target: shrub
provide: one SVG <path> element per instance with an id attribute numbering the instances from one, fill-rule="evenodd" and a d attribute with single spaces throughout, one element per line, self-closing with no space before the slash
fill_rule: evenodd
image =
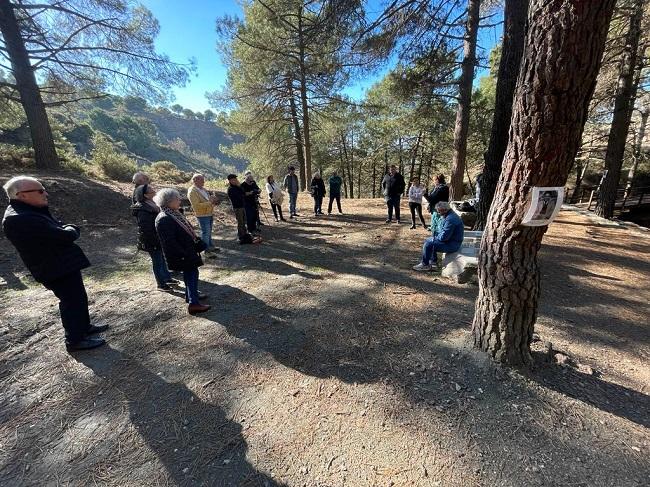
<path id="1" fill-rule="evenodd" d="M 107 177 L 116 181 L 127 182 L 131 181 L 133 174 L 137 171 L 137 167 L 136 163 L 125 155 L 117 152 L 109 139 L 102 135 L 96 133 L 93 137 L 93 142 L 94 148 L 91 153 L 92 157 L 92 163 Z"/>
<path id="2" fill-rule="evenodd" d="M 170 161 L 158 161 L 148 167 L 142 169 L 151 176 L 154 181 L 167 183 L 178 184 L 185 183 L 190 180 L 192 175 L 179 169 Z"/>

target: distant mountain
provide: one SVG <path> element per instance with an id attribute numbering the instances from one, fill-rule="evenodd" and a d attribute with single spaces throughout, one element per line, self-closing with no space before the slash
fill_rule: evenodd
<path id="1" fill-rule="evenodd" d="M 115 143 L 117 148 L 136 160 L 140 164 L 147 164 L 159 161 L 169 161 L 185 172 L 202 172 L 214 177 L 223 177 L 229 172 L 241 172 L 247 167 L 248 161 L 230 156 L 222 152 L 221 147 L 230 147 L 239 141 L 240 137 L 229 133 L 212 121 L 195 118 L 204 115 L 186 110 L 185 116 L 178 115 L 165 108 L 150 107 L 141 98 L 110 96 L 85 103 L 74 110 L 72 126 L 68 117 L 64 136 L 74 145 L 77 153 L 88 156 L 92 148 L 91 137 L 96 130 L 109 136 Z"/>
<path id="2" fill-rule="evenodd" d="M 203 152 L 227 164 L 233 165 L 240 171 L 247 167 L 248 161 L 231 157 L 221 152 L 220 146 L 230 147 L 235 143 L 241 142 L 241 137 L 229 133 L 215 123 L 196 119 L 189 119 L 173 114 L 165 114 L 154 112 L 145 112 L 141 115 L 152 122 L 157 128 L 166 143 L 179 139 L 186 143 L 189 148 L 195 151 Z"/>

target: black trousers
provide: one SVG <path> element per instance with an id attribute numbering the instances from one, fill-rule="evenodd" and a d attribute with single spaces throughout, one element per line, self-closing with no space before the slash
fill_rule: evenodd
<path id="1" fill-rule="evenodd" d="M 252 205 L 245 205 L 246 217 L 246 221 L 249 234 L 257 231 L 258 214 L 257 207 Z"/>
<path id="2" fill-rule="evenodd" d="M 339 214 L 340 213 L 342 213 L 341 204 L 341 194 L 335 195 L 330 194 L 328 209 L 328 213 L 332 212 L 333 201 L 336 200 L 337 205 Z"/>
<path id="3" fill-rule="evenodd" d="M 314 210 L 315 214 L 319 214 L 322 213 L 322 204 L 323 196 L 314 196 Z"/>
<path id="4" fill-rule="evenodd" d="M 422 213 L 422 205 L 418 203 L 410 202 L 409 203 L 413 227 L 414 226 L 416 225 L 416 214 L 415 216 L 416 210 L 417 210 L 419 218 L 422 223 L 423 227 L 426 227 L 426 223 Z"/>
<path id="5" fill-rule="evenodd" d="M 66 341 L 69 343 L 76 343 L 84 338 L 90 325 L 90 320 L 88 308 L 88 299 L 82 277 L 81 271 L 77 271 L 54 281 L 50 281 L 43 284 L 46 288 L 52 291 L 59 300 L 59 307 L 61 319 L 65 332 Z"/>
<path id="6" fill-rule="evenodd" d="M 274 201 L 269 200 L 275 219 L 283 219 L 282 209 L 280 205 L 278 205 L 275 203 L 272 202 Z"/>
<path id="7" fill-rule="evenodd" d="M 393 211 L 394 211 L 396 219 L 399 223 L 400 219 L 400 211 L 401 195 L 397 195 L 393 196 L 388 196 L 387 204 L 388 210 L 388 220 L 392 220 L 393 215 Z"/>

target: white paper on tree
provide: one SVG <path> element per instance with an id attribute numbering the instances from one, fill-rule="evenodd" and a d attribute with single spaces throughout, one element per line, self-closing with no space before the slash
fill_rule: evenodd
<path id="1" fill-rule="evenodd" d="M 532 193 L 531 202 L 522 222 L 522 225 L 529 226 L 542 226 L 550 224 L 555 218 L 559 212 L 563 203 L 564 193 L 564 187 L 532 187 Z"/>

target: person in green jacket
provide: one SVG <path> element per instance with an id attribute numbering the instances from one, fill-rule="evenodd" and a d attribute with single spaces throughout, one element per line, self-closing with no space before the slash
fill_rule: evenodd
<path id="1" fill-rule="evenodd" d="M 340 178 L 335 170 L 330 178 L 329 177 L 330 195 L 328 209 L 328 216 L 332 211 L 333 201 L 336 200 L 337 205 L 339 214 L 342 214 L 341 203 L 341 186 L 343 182 L 342 178 Z"/>

